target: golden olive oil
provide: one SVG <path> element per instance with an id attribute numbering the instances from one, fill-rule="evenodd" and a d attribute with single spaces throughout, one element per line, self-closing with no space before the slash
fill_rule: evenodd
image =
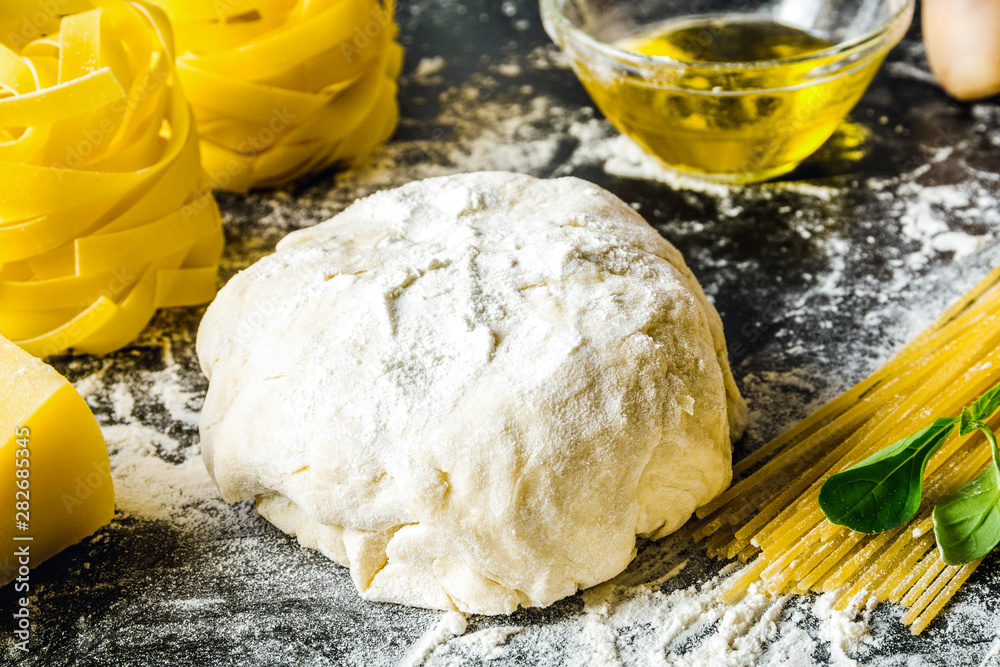
<path id="1" fill-rule="evenodd" d="M 625 47 L 645 55 L 667 57 L 682 61 L 718 63 L 744 63 L 791 58 L 817 52 L 834 45 L 829 41 L 797 28 L 774 22 L 758 20 L 731 22 L 715 19 L 707 19 L 696 23 L 658 30 L 652 34 L 630 39 Z"/>
<path id="2" fill-rule="evenodd" d="M 748 182 L 765 179 L 788 171 L 817 149 L 832 133 L 861 96 L 884 58 L 885 51 L 849 62 L 835 52 L 825 52 L 832 44 L 828 40 L 793 27 L 765 20 L 734 20 L 704 17 L 666 24 L 616 43 L 621 49 L 679 62 L 650 60 L 634 75 L 603 76 L 583 62 L 576 62 L 581 79 L 601 110 L 613 124 L 672 167 L 729 182 Z"/>

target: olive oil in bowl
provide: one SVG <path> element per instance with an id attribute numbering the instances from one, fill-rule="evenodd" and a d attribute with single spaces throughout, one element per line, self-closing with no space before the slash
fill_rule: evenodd
<path id="1" fill-rule="evenodd" d="M 835 46 L 831 41 L 794 27 L 766 20 L 741 19 L 737 21 L 707 18 L 686 22 L 678 22 L 620 42 L 619 46 L 645 55 L 670 58 L 678 61 L 716 63 L 745 63 L 794 58 L 817 52 Z"/>
<path id="2" fill-rule="evenodd" d="M 741 183 L 763 180 L 789 171 L 826 141 L 862 95 L 883 60 L 888 48 L 839 47 L 821 36 L 770 20 L 706 16 L 670 21 L 613 43 L 614 47 L 635 57 L 634 62 L 610 72 L 606 66 L 576 57 L 572 60 L 580 79 L 604 114 L 616 127 L 671 166 L 712 180 Z"/>

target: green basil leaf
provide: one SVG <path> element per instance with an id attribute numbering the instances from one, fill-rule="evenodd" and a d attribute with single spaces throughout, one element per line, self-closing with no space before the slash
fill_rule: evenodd
<path id="1" fill-rule="evenodd" d="M 963 436 L 967 435 L 978 428 L 979 424 L 967 407 L 963 407 L 960 415 L 959 430 L 959 435 Z"/>
<path id="2" fill-rule="evenodd" d="M 948 437 L 960 419 L 954 418 L 940 418 L 918 432 L 887 447 L 849 469 L 832 476 L 823 484 L 818 499 L 821 510 L 832 523 L 846 526 L 858 532 L 877 533 L 899 526 L 913 517 L 919 507 L 924 469 L 929 458 Z"/>
<path id="3" fill-rule="evenodd" d="M 933 511 L 934 530 L 941 558 L 947 565 L 959 565 L 971 562 L 988 554 L 1000 541 L 1000 477 L 996 465 L 991 463 L 980 475 L 937 504 Z"/>
<path id="4" fill-rule="evenodd" d="M 1000 406 L 1000 385 L 989 390 L 973 403 L 972 408 L 972 416 L 975 421 L 982 421 L 990 417 Z"/>

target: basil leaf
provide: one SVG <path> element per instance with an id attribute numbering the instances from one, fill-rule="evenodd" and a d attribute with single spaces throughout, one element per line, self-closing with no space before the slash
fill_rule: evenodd
<path id="1" fill-rule="evenodd" d="M 1000 385 L 989 390 L 973 403 L 972 408 L 972 416 L 974 420 L 981 421 L 990 417 L 1000 406 Z"/>
<path id="2" fill-rule="evenodd" d="M 960 414 L 959 431 L 959 435 L 963 436 L 967 435 L 978 428 L 979 424 L 967 407 L 964 406 Z"/>
<path id="3" fill-rule="evenodd" d="M 988 554 L 1000 541 L 1000 475 L 995 464 L 991 463 L 982 473 L 936 505 L 932 513 L 936 539 L 942 560 L 949 565 L 959 565 L 971 562 Z"/>
<path id="4" fill-rule="evenodd" d="M 831 476 L 822 486 L 818 499 L 821 510 L 832 523 L 865 533 L 877 533 L 899 526 L 914 516 L 920 504 L 924 469 L 929 458 L 949 436 L 959 419 L 955 418 L 940 418 L 918 432 L 891 445 L 845 471 Z"/>

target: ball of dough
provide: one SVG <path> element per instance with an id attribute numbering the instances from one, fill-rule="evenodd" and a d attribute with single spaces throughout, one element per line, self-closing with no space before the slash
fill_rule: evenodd
<path id="1" fill-rule="evenodd" d="M 730 374 L 720 320 L 678 252 L 625 203 L 595 185 L 573 178 L 546 180 L 506 173 L 478 173 L 429 179 L 367 197 L 325 223 L 288 235 L 275 252 L 232 279 L 209 309 L 198 333 L 197 352 L 210 383 L 201 421 L 203 459 L 227 501 L 253 498 L 264 518 L 348 568 L 359 593 L 367 599 L 484 614 L 510 613 L 519 606 L 543 606 L 614 577 L 633 560 L 637 535 L 656 538 L 675 530 L 731 481 L 731 439 L 741 434 L 748 413 Z"/>

